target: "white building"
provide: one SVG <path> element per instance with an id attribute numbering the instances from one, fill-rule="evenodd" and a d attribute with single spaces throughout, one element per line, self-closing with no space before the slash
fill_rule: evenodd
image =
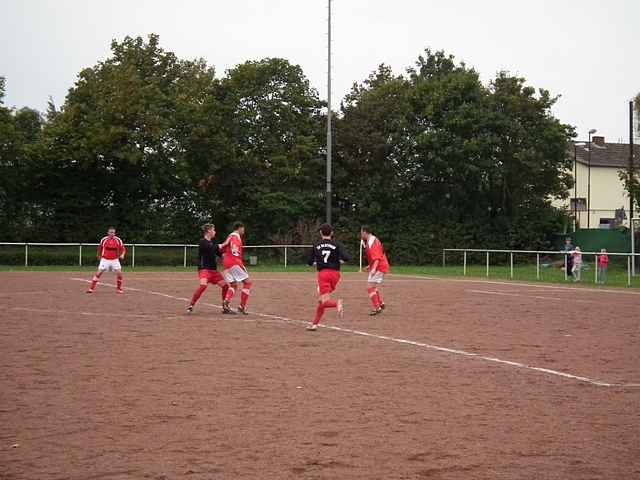
<path id="1" fill-rule="evenodd" d="M 574 161 L 573 173 L 576 186 L 569 193 L 569 198 L 563 201 L 557 201 L 555 206 L 567 208 L 575 216 L 577 228 L 611 228 L 621 224 L 629 227 L 629 198 L 619 174 L 621 170 L 629 169 L 630 149 L 629 144 L 613 143 L 607 143 L 603 136 L 593 136 L 590 149 L 588 142 L 576 142 L 569 154 Z M 640 169 L 640 147 L 634 145 L 634 165 Z M 640 216 L 640 212 L 634 210 L 634 216 Z"/>

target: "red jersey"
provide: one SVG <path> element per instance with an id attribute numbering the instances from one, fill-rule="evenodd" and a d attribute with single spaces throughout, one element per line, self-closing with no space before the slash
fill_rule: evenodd
<path id="1" fill-rule="evenodd" d="M 598 256 L 600 266 L 604 266 L 602 267 L 608 266 L 609 261 L 608 256 L 607 254 L 602 254 Z"/>
<path id="2" fill-rule="evenodd" d="M 114 260 L 118 258 L 122 254 L 126 253 L 126 249 L 123 242 L 119 237 L 116 236 L 112 237 L 106 236 L 100 240 L 100 244 L 98 247 L 98 255 L 102 258 L 109 260 Z"/>
<path id="3" fill-rule="evenodd" d="M 230 234 L 227 240 L 228 242 L 222 251 L 224 255 L 223 258 L 223 266 L 225 270 L 235 265 L 240 266 L 244 268 L 243 257 L 243 243 L 239 234 L 235 232 Z"/>
<path id="4" fill-rule="evenodd" d="M 384 273 L 389 272 L 389 263 L 383 248 L 382 244 L 378 238 L 370 234 L 369 240 L 365 242 L 365 250 L 368 261 L 368 270 L 370 271 L 373 264 L 377 259 L 378 261 L 377 271 Z"/>

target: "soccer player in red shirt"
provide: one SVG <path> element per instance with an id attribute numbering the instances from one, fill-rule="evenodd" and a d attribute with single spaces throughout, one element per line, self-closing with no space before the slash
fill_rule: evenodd
<path id="1" fill-rule="evenodd" d="M 222 288 L 222 300 L 224 301 L 228 286 L 223 277 L 217 270 L 216 256 L 222 256 L 219 245 L 212 241 L 216 233 L 214 224 L 206 224 L 202 226 L 203 237 L 199 242 L 199 259 L 198 266 L 199 286 L 194 293 L 190 303 L 187 307 L 187 313 L 192 313 L 193 308 L 210 283 L 216 284 Z"/>
<path id="2" fill-rule="evenodd" d="M 306 328 L 310 331 L 315 331 L 326 309 L 331 308 L 337 308 L 339 316 L 343 316 L 343 300 L 339 298 L 337 302 L 331 299 L 331 294 L 336 288 L 340 280 L 340 271 L 341 263 L 347 261 L 351 261 L 351 257 L 340 243 L 333 240 L 333 227 L 326 223 L 320 226 L 319 231 L 321 240 L 312 247 L 308 262 L 310 266 L 315 264 L 318 271 L 317 275 L 319 298 L 315 317 L 311 325 Z"/>
<path id="3" fill-rule="evenodd" d="M 230 305 L 235 293 L 240 283 L 242 282 L 241 301 L 237 311 L 247 316 L 247 304 L 249 297 L 252 284 L 250 277 L 244 265 L 243 256 L 243 238 L 245 234 L 245 227 L 243 223 L 239 222 L 235 222 L 233 226 L 233 231 L 220 247 L 223 253 L 223 276 L 229 287 L 226 293 L 223 303 L 223 313 L 232 313 Z"/>
<path id="4" fill-rule="evenodd" d="M 122 268 L 120 262 L 125 257 L 127 250 L 122 240 L 116 236 L 116 229 L 109 226 L 107 236 L 102 238 L 97 249 L 97 258 L 99 261 L 98 269 L 92 280 L 91 287 L 85 292 L 90 294 L 94 293 L 95 289 L 100 278 L 105 271 L 110 270 L 115 272 L 117 276 L 117 283 L 116 292 L 123 295 L 123 279 Z"/>
<path id="5" fill-rule="evenodd" d="M 365 250 L 368 262 L 368 293 L 373 306 L 370 315 L 378 315 L 386 308 L 382 298 L 379 288 L 384 279 L 384 275 L 389 272 L 389 263 L 382 244 L 378 238 L 374 236 L 370 227 L 366 226 L 361 226 L 361 238 L 364 243 Z"/>

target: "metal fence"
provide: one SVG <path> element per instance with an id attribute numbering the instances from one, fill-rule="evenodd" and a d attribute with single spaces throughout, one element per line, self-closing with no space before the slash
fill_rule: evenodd
<path id="1" fill-rule="evenodd" d="M 533 265 L 533 259 L 535 255 L 535 265 L 536 279 L 541 280 L 541 268 L 549 263 L 541 262 L 543 258 L 552 261 L 559 258 L 563 264 L 564 278 L 568 281 L 569 273 L 567 266 L 569 262 L 569 254 L 564 251 L 542 251 L 520 250 L 482 249 L 471 249 L 449 248 L 442 251 L 442 266 L 446 268 L 452 253 L 462 254 L 462 261 L 463 275 L 466 277 L 469 263 L 469 258 L 472 254 L 477 259 L 478 255 L 482 255 L 485 271 L 485 275 L 489 278 L 493 259 L 493 266 L 496 267 L 503 262 L 508 265 L 509 277 L 513 280 L 517 256 L 528 258 L 527 265 Z M 605 252 L 611 260 L 619 263 L 621 259 L 626 268 L 627 283 L 630 287 L 635 271 L 632 259 L 640 256 L 638 253 L 614 252 Z M 598 284 L 598 261 L 603 252 L 581 251 L 583 257 L 593 257 L 594 282 Z M 496 263 L 495 258 L 500 255 L 504 257 Z M 584 262 L 585 266 L 591 269 L 590 262 Z"/>

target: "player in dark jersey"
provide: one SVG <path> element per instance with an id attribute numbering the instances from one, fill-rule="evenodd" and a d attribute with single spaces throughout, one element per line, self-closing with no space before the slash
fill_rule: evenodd
<path id="1" fill-rule="evenodd" d="M 331 225 L 325 223 L 320 226 L 319 231 L 321 240 L 312 247 L 308 262 L 309 265 L 316 265 L 318 272 L 317 276 L 319 297 L 315 318 L 311 325 L 306 330 L 315 331 L 324 313 L 327 308 L 337 308 L 339 316 L 343 316 L 343 300 L 339 298 L 337 302 L 331 299 L 330 294 L 335 290 L 340 279 L 340 272 L 341 264 L 347 261 L 351 261 L 351 257 L 340 243 L 333 240 L 333 229 Z"/>
<path id="2" fill-rule="evenodd" d="M 204 236 L 199 242 L 199 249 L 198 272 L 200 283 L 198 288 L 193 295 L 190 303 L 187 308 L 187 313 L 191 313 L 195 304 L 207 288 L 209 283 L 214 283 L 222 288 L 222 300 L 224 300 L 228 287 L 223 277 L 217 270 L 216 257 L 222 255 L 218 244 L 212 241 L 216 233 L 214 224 L 205 224 L 202 228 Z M 232 310 L 223 308 L 223 313 L 228 314 L 234 313 Z"/>

